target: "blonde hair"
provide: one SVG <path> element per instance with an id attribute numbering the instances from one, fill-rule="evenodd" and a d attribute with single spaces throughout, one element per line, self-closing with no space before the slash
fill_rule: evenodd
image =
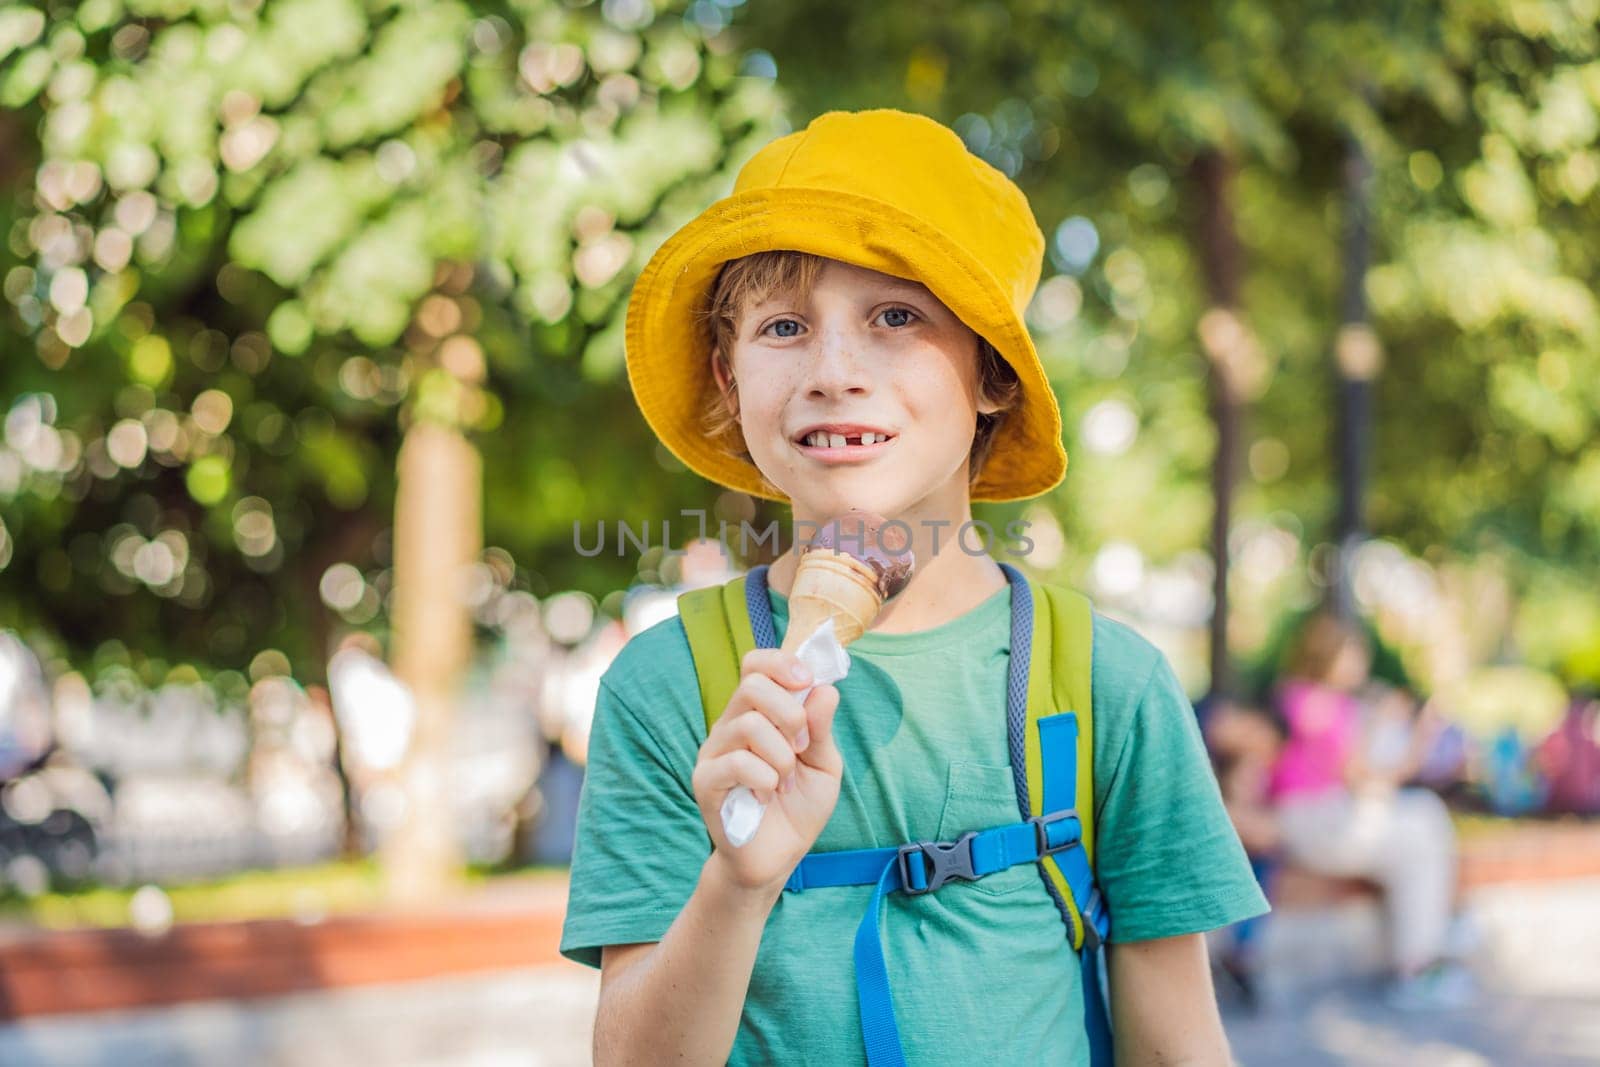
<path id="1" fill-rule="evenodd" d="M 1345 649 L 1353 645 L 1366 649 L 1368 644 L 1365 632 L 1355 625 L 1343 620 L 1327 610 L 1319 610 L 1304 623 L 1292 647 L 1286 665 L 1288 675 L 1324 684 L 1330 680 L 1334 666 Z"/>
<path id="2" fill-rule="evenodd" d="M 698 315 L 710 339 L 710 358 L 732 384 L 733 405 L 714 381 L 704 400 L 701 425 L 708 437 L 729 453 L 753 463 L 743 441 L 737 415 L 737 383 L 732 377 L 731 354 L 743 310 L 775 293 L 790 293 L 802 298 L 808 295 L 827 260 L 812 253 L 775 249 L 724 262 Z M 1021 400 L 1021 384 L 1014 370 L 986 339 L 978 338 L 978 403 L 998 408 L 993 414 L 979 411 L 973 444 L 969 456 L 969 486 L 976 483 L 993 444 L 997 430 Z"/>

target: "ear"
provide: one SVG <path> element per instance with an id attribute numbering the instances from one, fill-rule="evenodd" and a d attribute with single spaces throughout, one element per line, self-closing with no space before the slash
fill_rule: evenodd
<path id="1" fill-rule="evenodd" d="M 985 396 L 984 381 L 985 341 L 973 331 L 972 335 L 975 341 L 973 370 L 976 381 L 976 412 L 980 415 L 993 415 L 1005 410 L 1003 405 Z"/>
<path id="2" fill-rule="evenodd" d="M 976 391 L 976 412 L 980 415 L 994 415 L 1006 410 L 1003 403 L 988 396 L 980 379 Z"/>
<path id="3" fill-rule="evenodd" d="M 724 402 L 735 419 L 739 417 L 737 385 L 726 359 L 720 351 L 714 350 L 711 359 L 711 366 L 713 377 Z"/>

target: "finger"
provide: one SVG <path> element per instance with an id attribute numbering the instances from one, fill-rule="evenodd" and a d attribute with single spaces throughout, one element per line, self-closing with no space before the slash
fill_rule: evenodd
<path id="1" fill-rule="evenodd" d="M 772 794 L 781 780 L 778 771 L 755 754 L 745 749 L 735 749 L 713 759 L 702 761 L 694 771 L 694 783 L 697 791 L 704 791 L 719 796 L 739 786 L 744 786 L 759 794 Z"/>
<path id="2" fill-rule="evenodd" d="M 733 728 L 732 734 L 735 745 L 729 747 L 742 747 L 752 752 L 771 766 L 783 777 L 793 772 L 797 758 L 792 742 L 782 734 L 776 725 L 761 715 L 751 714 L 740 717 Z"/>
<path id="3" fill-rule="evenodd" d="M 751 711 L 744 714 L 728 717 L 720 720 L 702 748 L 702 759 L 715 759 L 731 751 L 743 749 L 753 752 L 776 768 L 782 774 L 788 774 L 794 769 L 796 750 L 793 742 L 764 714 L 758 711 Z M 803 718 L 804 713 L 796 702 L 796 712 Z"/>
<path id="4" fill-rule="evenodd" d="M 816 687 L 806 701 L 805 709 L 810 744 L 797 756 L 803 764 L 835 774 L 842 770 L 842 757 L 834 740 L 833 727 L 839 702 L 839 690 L 829 683 Z"/>
<path id="5" fill-rule="evenodd" d="M 780 649 L 753 649 L 741 659 L 741 679 L 756 675 L 766 676 L 782 686 L 795 690 L 801 689 L 812 682 L 812 672 L 791 652 L 786 652 Z"/>
<path id="6" fill-rule="evenodd" d="M 796 744 L 806 724 L 804 711 L 795 694 L 763 675 L 753 674 L 743 680 L 730 698 L 722 718 L 714 729 L 733 729 L 738 719 L 751 711 L 774 723 L 794 747 L 804 747 Z"/>
<path id="7" fill-rule="evenodd" d="M 741 683 L 749 706 L 773 723 L 795 747 L 802 747 L 797 742 L 806 725 L 805 711 L 795 692 L 790 691 L 762 675 L 753 675 Z"/>

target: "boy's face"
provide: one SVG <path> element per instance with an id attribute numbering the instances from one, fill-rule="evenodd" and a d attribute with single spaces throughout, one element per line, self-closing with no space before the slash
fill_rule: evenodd
<path id="1" fill-rule="evenodd" d="M 966 508 L 968 460 L 976 429 L 978 336 L 920 284 L 828 259 L 807 299 L 779 293 L 742 311 L 731 356 L 740 421 L 749 452 L 762 473 L 792 500 L 796 517 L 819 522 L 852 506 L 894 516 L 913 511 L 952 511 Z"/>

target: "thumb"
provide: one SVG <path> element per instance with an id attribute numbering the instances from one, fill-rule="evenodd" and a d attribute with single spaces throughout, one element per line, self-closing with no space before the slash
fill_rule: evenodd
<path id="1" fill-rule="evenodd" d="M 832 683 L 815 686 L 804 705 L 810 740 L 809 746 L 797 755 L 799 760 L 809 766 L 833 774 L 842 773 L 842 758 L 834 741 L 833 724 L 840 697 L 837 689 Z"/>

